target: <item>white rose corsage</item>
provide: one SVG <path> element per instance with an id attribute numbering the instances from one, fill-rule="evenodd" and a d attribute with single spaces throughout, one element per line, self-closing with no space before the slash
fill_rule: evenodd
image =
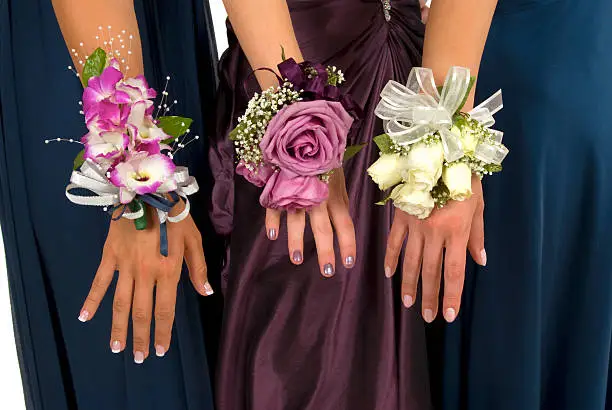
<path id="1" fill-rule="evenodd" d="M 387 198 L 378 204 L 383 204 L 390 200 L 400 209 L 421 219 L 427 218 L 436 206 L 442 207 L 450 200 L 464 201 L 472 195 L 471 183 L 472 173 L 481 178 L 485 175 L 501 171 L 501 163 L 509 151 L 502 143 L 503 132 L 489 128 L 496 122 L 492 116 L 503 107 L 501 89 L 468 113 L 461 111 L 475 82 L 468 68 L 452 67 L 449 71 L 443 87 L 436 87 L 432 70 L 416 66 L 411 72 L 406 86 L 390 80 L 381 93 L 382 98 L 375 111 L 376 116 L 383 120 L 385 134 L 373 138 L 381 152 L 380 158 L 368 169 L 368 173 L 381 190 L 391 190 Z"/>

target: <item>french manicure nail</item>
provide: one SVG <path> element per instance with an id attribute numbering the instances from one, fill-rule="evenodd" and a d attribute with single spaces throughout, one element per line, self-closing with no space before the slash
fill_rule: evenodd
<path id="1" fill-rule="evenodd" d="M 404 295 L 403 300 L 403 302 L 406 308 L 410 308 L 413 304 L 413 298 L 409 295 Z"/>
<path id="2" fill-rule="evenodd" d="M 166 352 L 164 347 L 160 345 L 156 345 L 155 348 L 156 352 L 156 356 L 159 357 L 164 357 L 164 356 Z"/>
<path id="3" fill-rule="evenodd" d="M 89 312 L 86 310 L 82 310 L 84 311 L 81 311 L 79 316 L 78 319 L 78 320 L 82 322 L 86 322 L 89 318 Z"/>
<path id="4" fill-rule="evenodd" d="M 480 251 L 481 263 L 482 266 L 486 266 L 487 262 L 487 255 L 485 250 L 484 249 Z"/>
<path id="5" fill-rule="evenodd" d="M 111 345 L 111 349 L 112 353 L 120 353 L 121 351 L 121 343 L 118 341 L 113 341 Z"/>
<path id="6" fill-rule="evenodd" d="M 137 364 L 142 364 L 144 361 L 144 353 L 142 352 L 135 352 L 134 355 L 134 362 Z"/>
<path id="7" fill-rule="evenodd" d="M 277 233 L 275 228 L 271 228 L 270 230 L 269 228 L 268 235 L 269 239 L 274 240 L 276 239 Z"/>
<path id="8" fill-rule="evenodd" d="M 324 275 L 329 276 L 335 275 L 334 274 L 334 269 L 332 264 L 330 263 L 328 263 L 324 265 L 324 269 L 323 271 Z"/>
<path id="9" fill-rule="evenodd" d="M 450 323 L 454 321 L 456 317 L 456 313 L 455 309 L 451 308 L 447 308 L 449 309 L 446 309 L 444 316 L 446 320 L 446 321 Z"/>
<path id="10" fill-rule="evenodd" d="M 345 266 L 348 267 L 352 267 L 354 264 L 355 260 L 353 256 L 347 256 L 345 259 Z"/>
<path id="11" fill-rule="evenodd" d="M 433 315 L 433 311 L 430 309 L 425 309 L 424 312 L 424 318 L 427 323 L 431 323 L 434 319 Z"/>
<path id="12" fill-rule="evenodd" d="M 385 266 L 384 270 L 385 272 L 385 276 L 387 277 L 391 277 L 392 274 L 391 269 L 389 266 Z"/>
<path id="13" fill-rule="evenodd" d="M 295 250 L 292 255 L 292 258 L 295 263 L 301 263 L 303 259 L 303 257 L 301 251 L 297 250 Z"/>
<path id="14" fill-rule="evenodd" d="M 207 296 L 208 295 L 212 295 L 214 293 L 214 289 L 213 291 L 212 287 L 208 281 L 206 281 L 203 286 L 204 286 L 204 290 Z"/>

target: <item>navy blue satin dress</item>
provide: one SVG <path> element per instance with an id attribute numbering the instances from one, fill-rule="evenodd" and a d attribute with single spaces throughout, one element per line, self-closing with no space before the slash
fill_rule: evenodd
<path id="1" fill-rule="evenodd" d="M 446 342 L 438 353 L 444 358 L 443 403 L 444 410 L 601 410 L 612 408 L 609 386 L 612 327 L 612 277 L 610 233 L 612 229 L 612 129 L 609 121 L 612 116 L 612 8 L 611 0 L 500 0 L 488 39 L 479 77 L 477 94 L 479 102 L 499 88 L 503 88 L 505 108 L 497 115 L 496 128 L 505 131 L 505 144 L 511 149 L 502 173 L 487 179 L 485 185 L 485 231 L 488 266 L 469 268 L 460 319 L 446 329 Z"/>
<path id="2" fill-rule="evenodd" d="M 202 306 L 202 302 L 187 279 L 179 285 L 175 325 L 170 350 L 163 360 L 152 355 L 142 366 L 134 365 L 130 347 L 122 354 L 113 355 L 109 348 L 113 285 L 93 321 L 85 324 L 78 322 L 77 316 L 97 268 L 108 225 L 108 217 L 100 209 L 72 205 L 62 192 L 70 176 L 72 160 L 80 147 L 66 144 L 43 144 L 46 137 L 80 137 L 85 131 L 78 104 L 82 90 L 78 81 L 66 68 L 71 62 L 49 0 L 0 0 L 0 218 L 6 251 L 16 336 L 28 410 L 39 410 L 144 410 L 212 410 L 212 397 L 206 348 L 205 326 L 213 327 L 214 306 Z M 205 136 L 206 110 L 211 104 L 216 83 L 216 52 L 208 8 L 205 2 L 187 0 L 169 1 L 136 1 L 148 78 L 158 90 L 166 75 L 174 76 L 169 91 L 179 102 L 178 111 L 195 119 L 194 131 Z M 213 240 L 205 215 L 210 186 L 206 160 L 207 143 L 201 139 L 181 155 L 176 161 L 188 165 L 199 180 L 203 192 L 194 198 L 193 213 L 204 235 L 211 269 L 214 273 L 214 247 L 208 243 Z"/>

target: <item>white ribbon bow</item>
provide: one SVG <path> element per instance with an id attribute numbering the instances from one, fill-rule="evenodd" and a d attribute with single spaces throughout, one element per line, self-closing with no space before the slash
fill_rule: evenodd
<path id="1" fill-rule="evenodd" d="M 397 145 L 409 145 L 419 142 L 428 135 L 436 132 L 440 133 L 446 162 L 453 162 L 463 157 L 464 153 L 459 137 L 450 131 L 453 124 L 453 116 L 461 106 L 470 85 L 470 70 L 465 67 L 450 67 L 441 94 L 436 87 L 432 70 L 427 68 L 415 67 L 411 70 L 406 86 L 394 81 L 389 81 L 380 94 L 382 98 L 375 110 L 376 116 L 384 120 L 384 130 Z M 491 97 L 468 113 L 471 117 L 480 122 L 483 127 L 488 128 L 494 124 L 493 115 L 503 107 L 501 89 Z M 503 160 L 494 146 L 483 143 L 476 148 L 478 159 L 487 158 L 486 163 Z M 489 129 L 495 137 L 500 144 L 503 133 Z"/>
<path id="2" fill-rule="evenodd" d="M 72 173 L 69 184 L 66 188 L 66 196 L 72 202 L 79 205 L 104 207 L 121 205 L 119 198 L 119 189 L 108 180 L 105 170 L 99 165 L 88 159 L 83 164 L 79 170 Z M 180 222 L 188 216 L 190 209 L 190 204 L 187 196 L 196 193 L 199 189 L 196 179 L 189 175 L 187 167 L 177 167 L 171 179 L 167 181 L 157 190 L 157 194 L 167 193 L 172 191 L 185 199 L 185 208 L 181 213 L 175 216 L 170 216 L 165 212 L 157 209 L 158 216 L 161 224 L 167 221 L 175 223 Z M 144 209 L 142 208 L 135 212 L 124 212 L 121 217 L 129 219 L 138 219 L 144 215 Z M 81 195 L 70 192 L 79 188 L 89 190 L 93 195 Z"/>

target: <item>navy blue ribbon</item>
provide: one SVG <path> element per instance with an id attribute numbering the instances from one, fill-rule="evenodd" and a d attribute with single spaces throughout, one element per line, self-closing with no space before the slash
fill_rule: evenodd
<path id="1" fill-rule="evenodd" d="M 169 192 L 170 198 L 166 198 L 150 194 L 139 196 L 139 199 L 150 206 L 159 210 L 167 214 L 179 201 L 179 196 L 174 192 Z M 160 253 L 164 256 L 168 257 L 168 235 L 166 222 L 160 223 Z"/>

